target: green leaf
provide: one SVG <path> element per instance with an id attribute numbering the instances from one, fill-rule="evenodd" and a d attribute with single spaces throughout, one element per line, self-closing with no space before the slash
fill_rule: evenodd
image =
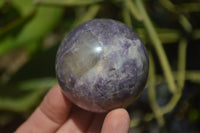
<path id="1" fill-rule="evenodd" d="M 36 42 L 32 41 L 34 42 L 28 43 L 30 44 L 25 46 L 27 46 L 26 49 L 27 53 L 29 53 L 29 55 L 33 55 L 37 52 L 41 45 L 41 42 L 39 41 L 34 41 Z"/>
<path id="2" fill-rule="evenodd" d="M 55 85 L 56 83 L 57 85 L 57 80 L 55 78 L 51 78 L 48 77 L 44 78 L 36 79 L 25 81 L 19 84 L 18 87 L 22 90 L 34 90 L 42 88 L 49 88 Z"/>
<path id="3" fill-rule="evenodd" d="M 75 27 L 80 24 L 90 20 L 94 18 L 97 14 L 100 8 L 100 6 L 98 5 L 91 5 L 88 9 L 88 10 L 79 14 L 76 19 L 74 23 L 73 27 Z"/>
<path id="4" fill-rule="evenodd" d="M 10 40 L 8 40 L 0 42 L 0 56 L 11 50 L 16 48 L 20 46 L 27 45 L 32 41 L 36 41 L 42 39 L 43 36 L 53 29 L 60 18 L 62 14 L 62 8 L 45 6 L 46 7 L 39 7 L 36 13 L 34 18 L 26 24 L 23 28 L 19 33 L 16 38 L 12 39 L 12 41 Z"/>
<path id="5" fill-rule="evenodd" d="M 7 37 L 2 40 L 1 39 L 0 46 L 0 56 L 5 53 L 11 49 L 13 49 L 10 47 L 12 47 L 11 43 L 12 45 L 15 39 L 14 37 L 10 36 L 9 36 Z"/>
<path id="6" fill-rule="evenodd" d="M 32 12 L 35 6 L 35 3 L 34 5 L 33 0 L 12 0 L 12 5 L 19 11 L 22 16 L 26 16 L 27 15 L 31 13 L 29 12 Z"/>
<path id="7" fill-rule="evenodd" d="M 6 0 L 1 0 L 0 3 L 0 8 L 4 5 L 5 1 Z"/>
<path id="8" fill-rule="evenodd" d="M 55 25 L 58 21 L 61 15 L 62 10 L 60 9 L 62 8 L 54 7 L 42 7 L 38 9 L 38 13 L 37 13 L 35 18 L 34 19 L 34 20 L 27 24 L 24 28 L 20 33 L 17 39 L 18 44 L 19 43 L 22 43 L 30 41 L 39 39 L 47 33 L 54 28 Z"/>
<path id="9" fill-rule="evenodd" d="M 1 27 L 0 32 L 0 39 L 3 38 L 9 34 L 11 35 L 13 32 L 15 35 L 15 31 L 16 32 L 25 24 L 33 18 L 34 14 L 34 12 L 31 12 L 30 14 L 24 17 L 20 17 L 12 21 L 5 25 L 6 26 Z"/>
<path id="10" fill-rule="evenodd" d="M 41 95 L 45 92 L 50 88 L 56 84 L 57 84 L 57 82 L 55 78 L 40 78 L 42 79 L 37 79 L 26 81 L 24 81 L 16 85 L 15 84 L 4 88 L 1 87 L 0 92 L 0 110 L 9 111 L 15 112 L 22 113 L 32 108 L 38 101 L 41 97 Z"/>
<path id="11" fill-rule="evenodd" d="M 69 6 L 75 6 L 86 5 L 98 3 L 104 1 L 102 0 L 35 0 L 35 3 L 40 4 L 54 5 Z"/>

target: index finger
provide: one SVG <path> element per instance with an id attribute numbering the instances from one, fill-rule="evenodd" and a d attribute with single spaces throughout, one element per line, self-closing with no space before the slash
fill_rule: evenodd
<path id="1" fill-rule="evenodd" d="M 58 85 L 54 87 L 47 93 L 47 94 L 40 105 L 29 118 L 26 122 L 17 129 L 16 133 L 22 133 L 26 132 L 33 133 L 52 133 L 56 131 L 66 120 L 69 114 L 71 107 L 72 104 L 71 103 L 63 94 L 60 87 Z"/>

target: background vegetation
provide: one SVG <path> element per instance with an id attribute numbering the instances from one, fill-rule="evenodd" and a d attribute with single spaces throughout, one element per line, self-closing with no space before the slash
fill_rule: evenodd
<path id="1" fill-rule="evenodd" d="M 178 0 L 174 1 L 170 0 L 57 0 L 0 0 L 0 132 L 6 133 L 14 131 L 30 114 L 40 102 L 48 89 L 57 83 L 55 72 L 55 58 L 57 49 L 64 36 L 74 27 L 88 20 L 96 18 L 111 18 L 121 21 L 125 23 L 136 31 L 142 39 L 148 50 L 150 62 L 150 68 L 149 79 L 146 88 L 136 102 L 127 108 L 131 116 L 131 128 L 130 132 L 140 133 L 147 132 L 176 132 L 187 133 L 185 132 L 196 133 L 200 131 L 198 124 L 200 121 L 200 52 L 200 0 Z"/>

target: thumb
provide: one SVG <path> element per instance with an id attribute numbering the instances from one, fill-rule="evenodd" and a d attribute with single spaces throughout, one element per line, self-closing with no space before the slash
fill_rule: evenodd
<path id="1" fill-rule="evenodd" d="M 130 118 L 128 112 L 124 109 L 120 108 L 122 109 L 117 109 L 113 110 L 106 115 L 103 125 L 102 129 L 102 133 L 127 133 L 129 132 L 130 122 Z"/>

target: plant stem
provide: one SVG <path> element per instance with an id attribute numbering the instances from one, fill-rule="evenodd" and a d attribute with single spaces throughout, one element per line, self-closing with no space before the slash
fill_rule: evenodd
<path id="1" fill-rule="evenodd" d="M 131 28 L 132 28 L 132 25 L 130 13 L 128 9 L 127 10 L 127 5 L 125 0 L 123 7 L 124 5 L 123 9 L 122 14 L 123 12 L 123 18 L 125 23 Z"/>
<path id="2" fill-rule="evenodd" d="M 72 27 L 75 27 L 80 24 L 90 20 L 94 18 L 98 12 L 100 8 L 100 5 L 96 4 L 92 5 L 88 8 L 88 10 L 79 15 L 77 19 L 75 21 Z"/>
<path id="3" fill-rule="evenodd" d="M 183 38 L 180 40 L 180 41 L 178 49 L 178 69 L 177 80 L 178 78 L 177 84 L 180 92 L 181 90 L 182 92 L 182 90 L 184 86 L 185 76 L 186 70 L 185 72 L 186 64 L 186 57 L 187 51 L 186 53 L 187 49 L 187 40 Z"/>
<path id="4" fill-rule="evenodd" d="M 179 22 L 185 30 L 186 31 L 189 33 L 193 32 L 192 31 L 192 26 L 188 19 L 183 15 L 179 15 Z"/>
<path id="5" fill-rule="evenodd" d="M 167 113 L 172 111 L 180 99 L 182 95 L 182 90 L 184 86 L 185 76 L 186 70 L 185 72 L 186 62 L 186 56 L 187 44 L 187 40 L 183 38 L 182 38 L 179 43 L 178 54 L 178 69 L 177 78 L 178 92 L 175 94 L 173 96 L 170 101 L 165 107 L 161 108 L 163 114 Z"/>
<path id="6" fill-rule="evenodd" d="M 125 4 L 128 9 L 129 9 L 131 13 L 135 18 L 136 20 L 141 21 L 142 20 L 142 16 L 141 16 L 139 11 L 137 9 L 135 5 L 132 1 L 133 0 L 125 0 Z"/>
<path id="7" fill-rule="evenodd" d="M 171 92 L 171 93 L 175 94 L 177 92 L 176 88 L 177 88 L 174 81 L 174 77 L 173 77 L 171 69 L 166 55 L 164 49 L 160 40 L 150 20 L 146 12 L 142 1 L 140 0 L 136 0 L 136 4 L 138 8 L 143 19 L 143 20 L 145 27 L 146 28 L 153 45 L 154 45 L 154 47 L 158 56 L 160 62 L 165 76 L 169 86 L 169 88 Z"/>
<path id="8" fill-rule="evenodd" d="M 154 113 L 159 125 L 163 126 L 165 122 L 161 111 L 160 112 L 160 107 L 157 105 L 156 100 L 156 80 L 155 67 L 153 58 L 150 52 L 149 53 L 150 66 L 149 75 L 149 84 L 148 95 L 150 103 L 150 105 Z"/>
<path id="9" fill-rule="evenodd" d="M 76 6 L 89 5 L 96 4 L 103 1 L 104 0 L 34 0 L 35 5 L 36 4 L 49 5 L 67 6 Z"/>

